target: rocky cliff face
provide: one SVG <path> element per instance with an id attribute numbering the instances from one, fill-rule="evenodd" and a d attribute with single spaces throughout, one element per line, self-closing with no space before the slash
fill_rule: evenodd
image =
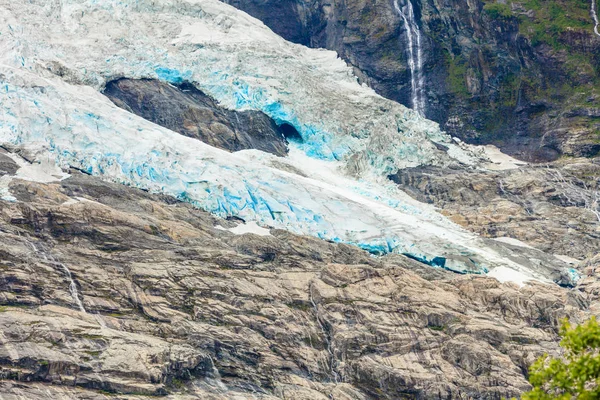
<path id="1" fill-rule="evenodd" d="M 493 399 L 515 396 L 528 389 L 527 368 L 541 353 L 558 354 L 557 327 L 564 316 L 576 323 L 600 313 L 600 179 L 598 159 L 566 158 L 543 165 L 530 165 L 443 134 L 435 123 L 361 85 L 334 53 L 285 42 L 257 20 L 217 0 L 28 1 L 0 0 L 0 261 L 0 399 L 328 399 L 343 400 L 472 398 Z M 342 47 L 353 60 L 362 79 L 383 90 L 392 82 L 407 103 L 419 105 L 452 86 L 446 75 L 453 71 L 470 87 L 478 87 L 470 66 L 460 69 L 459 52 L 478 48 L 493 22 L 499 38 L 519 8 L 468 3 L 448 13 L 453 4 L 383 3 L 326 4 L 280 1 L 274 13 L 262 16 L 299 42 Z M 440 31 L 479 28 L 464 37 L 448 34 L 457 42 L 444 69 L 435 65 L 437 47 L 424 23 L 435 19 L 428 8 L 442 9 Z M 398 58 L 369 57 L 365 54 L 403 40 L 413 45 Z M 594 106 L 577 106 L 567 118 L 595 118 Z M 462 102 L 458 85 L 447 107 Z M 243 3 L 264 11 L 271 1 Z M 436 87 L 427 84 L 434 70 L 440 73 Z M 546 38 L 529 25 L 540 47 Z"/>
<path id="2" fill-rule="evenodd" d="M 600 152 L 600 36 L 594 34 L 589 3 L 568 0 L 553 0 L 542 6 L 535 1 L 516 2 L 415 0 L 411 4 L 416 25 L 420 33 L 422 85 L 426 116 L 440 123 L 445 130 L 472 143 L 493 143 L 519 158 L 536 161 L 554 160 L 562 155 L 592 157 Z M 360 78 L 384 96 L 412 107 L 411 65 L 409 32 L 412 22 L 408 16 L 406 1 L 379 0 L 375 1 L 356 0 L 324 2 L 316 0 L 289 0 L 284 2 L 263 0 L 229 0 L 231 4 L 261 19 L 277 33 L 290 40 L 316 47 L 324 47 L 335 50 L 352 65 Z M 277 3 L 279 12 L 271 12 Z M 417 51 L 413 38 L 413 53 Z"/>
<path id="3" fill-rule="evenodd" d="M 579 260 L 596 255 L 600 250 L 600 183 L 600 162 L 580 159 L 573 161 L 541 166 L 532 165 L 510 170 L 482 173 L 433 168 L 419 168 L 403 170 L 389 177 L 406 191 L 421 201 L 432 203 L 441 208 L 443 213 L 456 222 L 487 237 L 510 237 L 532 245 L 550 254 L 563 255 Z"/>
<path id="4" fill-rule="evenodd" d="M 589 316 L 590 294 L 536 283 L 522 287 L 481 276 L 456 275 L 397 255 L 376 259 L 356 248 L 274 230 L 264 236 L 231 233 L 241 221 L 219 219 L 172 199 L 113 184 L 74 171 L 72 176 L 60 182 L 42 184 L 13 178 L 10 188 L 18 203 L 0 202 L 0 255 L 0 392 L 4 399 L 32 398 L 41 399 L 72 398 L 105 399 L 159 397 L 174 398 L 388 399 L 493 398 L 515 395 L 528 388 L 523 372 L 539 354 L 557 352 L 556 331 L 559 319 L 567 315 L 576 320 Z M 10 166 L 10 159 L 2 154 L 1 161 Z"/>

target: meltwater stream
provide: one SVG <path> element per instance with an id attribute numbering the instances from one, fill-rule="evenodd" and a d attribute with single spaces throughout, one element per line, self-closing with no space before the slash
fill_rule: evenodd
<path id="1" fill-rule="evenodd" d="M 401 17 L 404 23 L 408 43 L 408 62 L 411 75 L 411 94 L 412 108 L 423 116 L 425 109 L 425 102 L 423 96 L 423 86 L 424 81 L 422 68 L 423 64 L 421 40 L 421 33 L 415 17 L 413 6 L 410 0 L 406 0 L 406 5 L 400 7 L 398 0 L 394 0 L 394 6 L 396 10 Z"/>
<path id="2" fill-rule="evenodd" d="M 79 297 L 77 286 L 70 271 L 66 265 L 60 262 L 51 254 L 46 250 L 42 244 L 37 244 L 30 240 L 28 236 L 25 239 L 27 244 L 32 248 L 34 254 L 41 255 L 45 262 L 49 263 L 51 265 L 62 268 L 69 282 L 69 291 L 74 302 L 78 308 L 80 312 L 87 313 Z"/>
<path id="3" fill-rule="evenodd" d="M 600 22 L 597 15 L 596 8 L 596 1 L 592 0 L 591 5 L 591 10 L 590 8 L 591 13 L 594 23 L 594 31 L 596 35 L 600 36 L 600 33 L 599 28 Z"/>

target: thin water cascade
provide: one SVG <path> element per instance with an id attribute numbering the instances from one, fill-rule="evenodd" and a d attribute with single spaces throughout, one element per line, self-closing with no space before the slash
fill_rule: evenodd
<path id="1" fill-rule="evenodd" d="M 71 272 L 66 265 L 60 262 L 51 254 L 46 251 L 40 243 L 39 249 L 35 242 L 29 241 L 29 235 L 25 239 L 27 243 L 32 249 L 34 253 L 41 255 L 44 260 L 48 263 L 58 267 L 62 268 L 69 281 L 69 291 L 73 300 L 81 312 L 86 313 L 86 311 L 79 297 L 77 286 L 72 276 Z"/>
<path id="2" fill-rule="evenodd" d="M 79 296 L 76 284 L 69 269 L 62 263 L 58 263 L 63 269 L 65 272 L 70 282 L 69 287 L 70 293 L 73 299 L 81 312 L 86 313 L 86 311 L 80 299 L 79 300 Z"/>
<path id="3" fill-rule="evenodd" d="M 206 378 L 207 383 L 212 387 L 219 393 L 223 394 L 229 391 L 228 387 L 223 383 L 221 376 L 214 362 L 213 358 L 209 355 L 210 360 L 211 364 L 211 370 Z"/>
<path id="4" fill-rule="evenodd" d="M 394 0 L 394 5 L 395 9 L 402 19 L 405 25 L 408 44 L 408 62 L 411 75 L 411 96 L 412 108 L 420 114 L 424 116 L 425 106 L 425 101 L 423 97 L 423 88 L 424 84 L 423 69 L 423 63 L 421 39 L 421 33 L 415 17 L 413 6 L 410 0 L 406 0 L 406 5 L 400 7 L 398 0 Z"/>
<path id="5" fill-rule="evenodd" d="M 592 0 L 591 5 L 591 13 L 594 23 L 594 31 L 596 35 L 600 36 L 600 33 L 599 28 L 600 22 L 597 15 L 596 8 L 596 0 Z"/>
<path id="6" fill-rule="evenodd" d="M 333 350 L 331 334 L 327 330 L 322 322 L 318 307 L 313 298 L 313 281 L 309 285 L 309 299 L 313 307 L 315 314 L 317 322 L 323 334 L 325 340 L 327 344 L 327 351 L 329 354 L 329 368 L 331 372 L 333 382 L 338 383 L 340 382 L 340 375 L 337 370 L 338 362 L 336 358 L 335 354 Z"/>

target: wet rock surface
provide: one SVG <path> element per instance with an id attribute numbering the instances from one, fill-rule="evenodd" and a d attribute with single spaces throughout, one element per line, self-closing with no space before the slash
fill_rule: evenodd
<path id="1" fill-rule="evenodd" d="M 264 113 L 255 111 L 233 111 L 219 106 L 216 101 L 199 90 L 191 84 L 183 83 L 176 85 L 154 80 L 146 79 L 142 80 L 121 79 L 107 83 L 103 93 L 117 105 L 145 119 L 189 137 L 198 139 L 212 146 L 231 151 L 237 151 L 247 149 L 255 149 L 281 156 L 287 154 L 286 140 L 284 136 L 285 130 L 277 126 L 275 122 Z"/>
<path id="2" fill-rule="evenodd" d="M 557 352 L 557 321 L 567 315 L 576 320 L 588 317 L 591 298 L 587 292 L 534 283 L 521 288 L 482 276 L 452 274 L 396 255 L 377 259 L 355 248 L 271 229 L 271 236 L 238 235 L 225 231 L 241 222 L 222 220 L 172 199 L 109 183 L 73 170 L 71 177 L 60 182 L 44 184 L 13 179 L 9 188 L 17 202 L 0 201 L 0 391 L 4 399 L 31 398 L 83 398 L 96 399 L 160 397 L 170 398 L 359 399 L 494 397 L 515 395 L 528 388 L 524 374 L 528 365 L 540 354 Z"/>

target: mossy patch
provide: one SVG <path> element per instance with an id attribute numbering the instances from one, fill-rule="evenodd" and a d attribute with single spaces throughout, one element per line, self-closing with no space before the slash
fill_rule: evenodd
<path id="1" fill-rule="evenodd" d="M 488 3 L 483 6 L 484 11 L 494 19 L 507 19 L 513 17 L 513 14 L 509 5 L 502 3 Z"/>
<path id="2" fill-rule="evenodd" d="M 470 94 L 467 87 L 466 80 L 468 64 L 466 59 L 460 55 L 456 56 L 446 53 L 445 62 L 448 73 L 447 80 L 448 85 L 451 91 L 462 97 L 468 97 Z"/>

